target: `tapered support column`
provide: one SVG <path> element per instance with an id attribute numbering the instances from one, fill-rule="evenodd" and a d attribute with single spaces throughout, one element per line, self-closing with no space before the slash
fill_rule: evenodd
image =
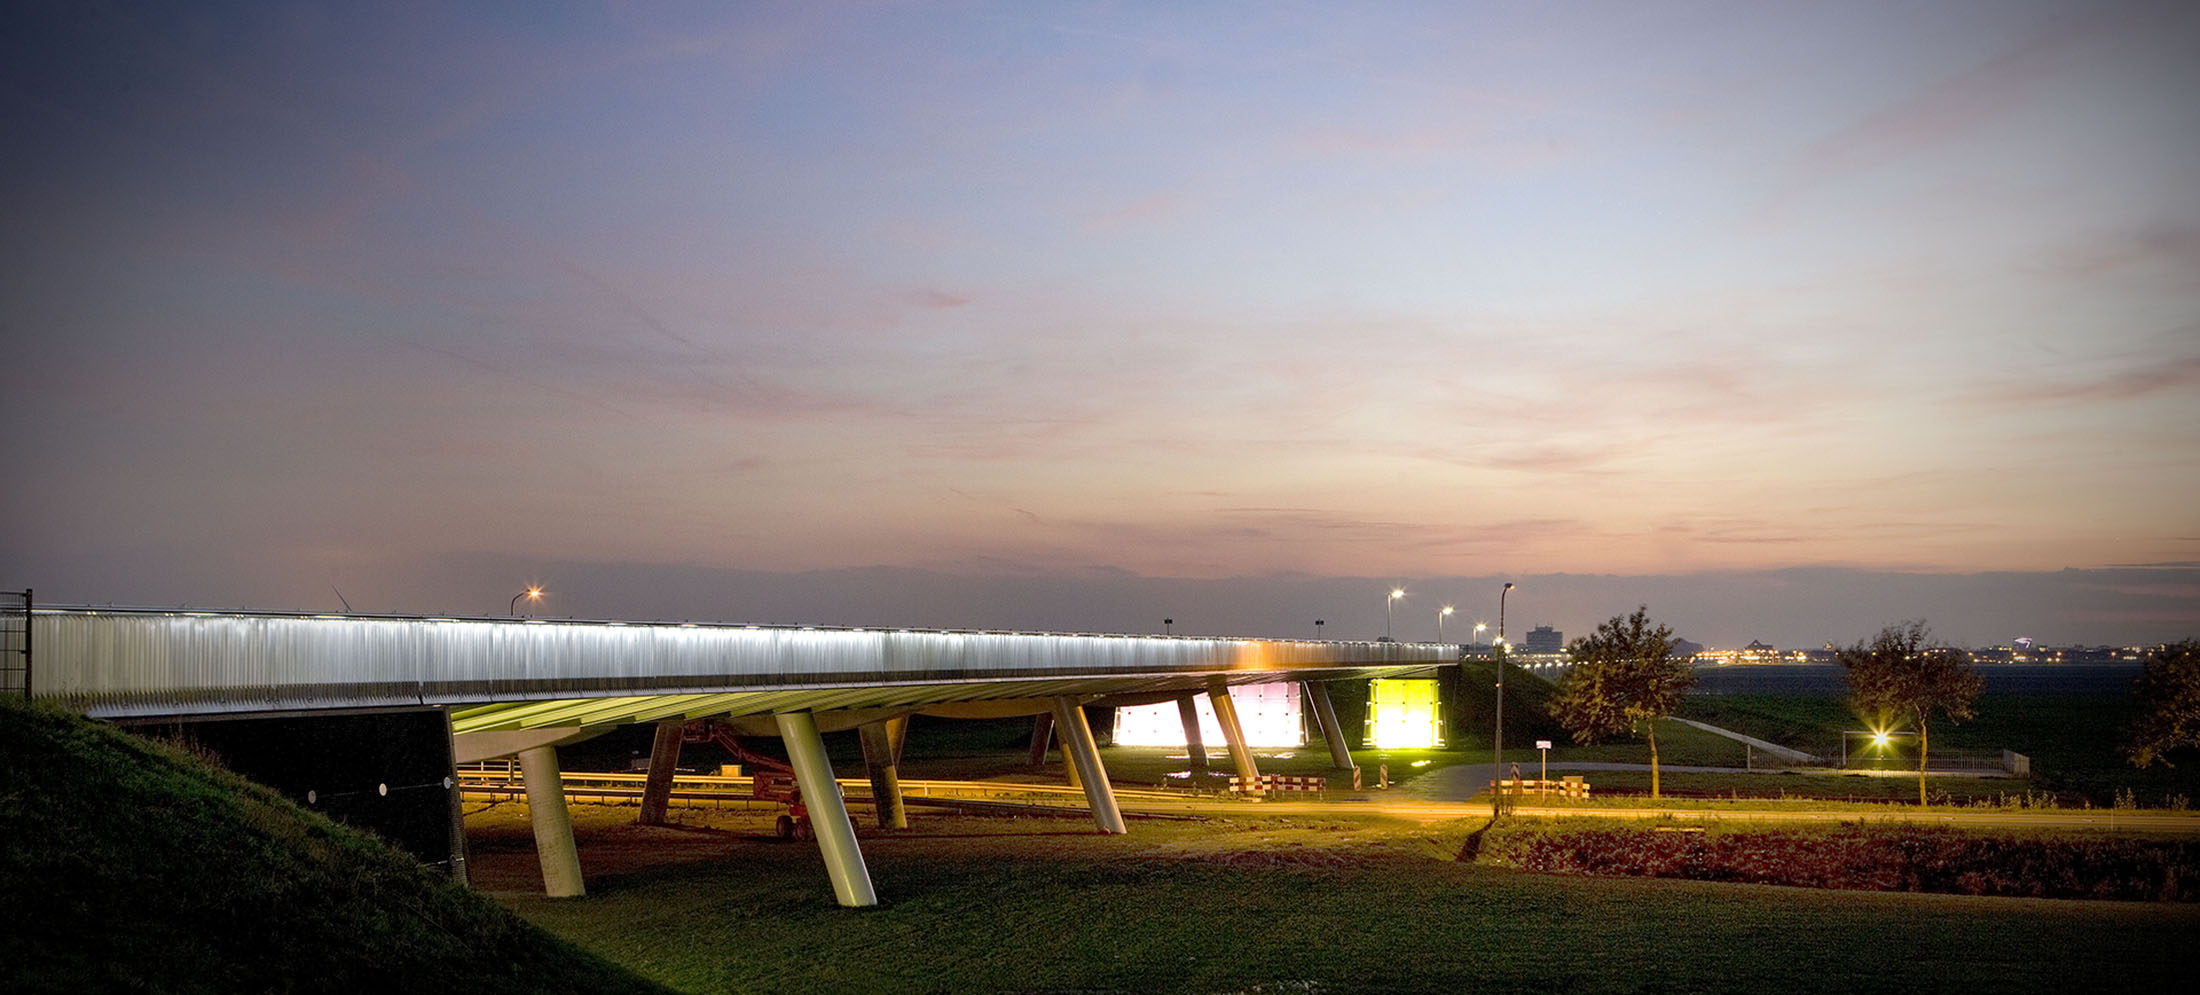
<path id="1" fill-rule="evenodd" d="M 801 795 L 823 856 L 837 901 L 844 907 L 876 906 L 878 901 L 813 715 L 805 711 L 775 713 L 774 718 L 785 744 Z"/>
<path id="2" fill-rule="evenodd" d="M 1029 761 L 1034 767 L 1046 763 L 1046 756 L 1051 744 L 1054 724 L 1054 715 L 1050 713 L 1041 713 L 1035 717 L 1029 752 Z"/>
<path id="3" fill-rule="evenodd" d="M 1245 738 L 1235 707 L 1226 683 L 1218 680 L 1210 683 L 1209 694 L 1218 722 L 1222 729 L 1237 775 L 1248 784 L 1254 783 L 1259 775 Z"/>
<path id="4" fill-rule="evenodd" d="M 669 803 L 682 744 L 685 718 L 671 718 L 660 721 L 656 728 L 637 823 L 644 825 L 664 825 L 667 821 Z"/>
<path id="5" fill-rule="evenodd" d="M 571 822 L 554 747 L 544 746 L 521 751 L 519 757 L 546 895 L 553 898 L 580 897 L 585 891 Z"/>
<path id="6" fill-rule="evenodd" d="M 1196 694 L 1188 694 L 1176 700 L 1185 739 L 1190 766 L 1195 769 L 1204 769 L 1208 764 L 1196 707 Z"/>
<path id="7" fill-rule="evenodd" d="M 906 744 L 910 718 L 906 714 L 885 720 L 884 724 L 891 749 L 891 756 L 894 763 L 898 768 Z"/>
<path id="8" fill-rule="evenodd" d="M 868 777 L 870 781 L 878 823 L 881 828 L 908 829 L 908 820 L 898 777 L 897 757 L 888 720 L 859 726 L 859 733 Z"/>
<path id="9" fill-rule="evenodd" d="M 1123 834 L 1127 830 L 1106 774 L 1088 721 L 1078 700 L 1071 696 L 1056 696 L 1054 700 L 1054 716 L 1069 767 L 1077 772 L 1097 827 L 1104 833 Z"/>
<path id="10" fill-rule="evenodd" d="M 1317 681 L 1301 682 L 1311 711 L 1323 736 L 1327 743 L 1332 757 L 1333 767 L 1343 771 L 1356 768 L 1340 724 L 1337 719 L 1332 701 L 1326 683 Z"/>

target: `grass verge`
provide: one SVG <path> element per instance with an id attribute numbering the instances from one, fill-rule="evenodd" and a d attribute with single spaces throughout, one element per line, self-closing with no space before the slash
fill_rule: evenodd
<path id="1" fill-rule="evenodd" d="M 1136 824 L 1129 836 L 1104 837 L 1062 820 L 924 818 L 912 832 L 866 832 L 862 847 L 885 904 L 860 911 L 833 906 L 816 848 L 768 841 L 763 824 L 713 823 L 701 812 L 680 830 L 630 827 L 631 810 L 581 811 L 583 863 L 593 869 L 586 901 L 548 901 L 533 893 L 525 845 L 498 846 L 497 837 L 524 838 L 523 809 L 477 816 L 477 862 L 508 874 L 500 898 L 531 920 L 663 983 L 694 992 L 1392 992 L 1849 991 L 1898 983 L 1905 991 L 2167 990 L 2192 977 L 2184 945 L 2200 924 L 2193 906 L 1813 890 L 1672 880 L 1570 877 L 1478 865 L 1458 859 L 1477 824 L 1419 827 L 1368 820 L 1258 819 Z"/>
<path id="2" fill-rule="evenodd" d="M 61 712 L 0 698 L 0 903 L 7 920 L 0 932 L 0 992 L 353 992 L 358 991 L 649 992 L 657 987 L 539 930 L 378 840 L 303 811 L 276 794 L 179 752 Z"/>

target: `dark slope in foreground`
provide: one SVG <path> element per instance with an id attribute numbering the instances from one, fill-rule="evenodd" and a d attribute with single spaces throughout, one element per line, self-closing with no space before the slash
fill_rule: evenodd
<path id="1" fill-rule="evenodd" d="M 0 711 L 0 991 L 319 992 L 391 991 L 544 992 L 654 992 L 663 990 L 548 935 L 376 839 L 302 810 L 273 792 L 176 751 L 83 719 L 7 700 Z"/>

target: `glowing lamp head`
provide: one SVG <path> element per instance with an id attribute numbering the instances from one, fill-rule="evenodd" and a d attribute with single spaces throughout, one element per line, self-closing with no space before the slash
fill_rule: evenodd
<path id="1" fill-rule="evenodd" d="M 1889 736 L 1887 732 L 1883 731 L 1875 731 L 1872 740 L 1873 744 L 1878 747 L 1885 747 L 1889 741 Z"/>
<path id="2" fill-rule="evenodd" d="M 1440 614 L 1447 616 L 1451 615 L 1455 613 L 1455 606 L 1447 605 L 1442 607 Z"/>
<path id="3" fill-rule="evenodd" d="M 1402 598 L 1405 594 L 1402 588 L 1394 588 L 1389 595 L 1389 599 L 1397 599 Z"/>

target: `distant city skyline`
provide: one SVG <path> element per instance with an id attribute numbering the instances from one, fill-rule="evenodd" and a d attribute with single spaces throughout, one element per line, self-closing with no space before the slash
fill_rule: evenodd
<path id="1" fill-rule="evenodd" d="M 1295 634 L 1377 632 L 1384 584 L 1407 583 L 1417 636 L 1451 598 L 1494 626 L 1488 579 L 1520 580 L 1519 618 L 1579 633 L 1640 603 L 1698 642 L 1840 642 L 1918 615 L 1962 641 L 2171 639 L 2200 629 L 2200 6 L 2166 0 L 1733 3 L 1012 4 L 394 4 L 23 0 L 1 9 L 1 321 L 9 381 L 0 394 L 0 583 L 70 600 L 332 608 L 337 587 L 357 604 L 485 613 L 530 579 L 552 584 L 551 612 L 995 625 Z"/>

